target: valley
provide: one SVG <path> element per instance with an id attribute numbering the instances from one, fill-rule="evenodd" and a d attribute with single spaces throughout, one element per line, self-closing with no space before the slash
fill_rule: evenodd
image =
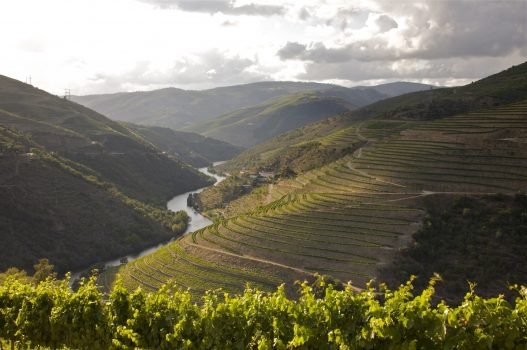
<path id="1" fill-rule="evenodd" d="M 395 284 L 410 276 L 394 269 L 395 264 L 417 243 L 413 240 L 427 230 L 426 223 L 442 214 L 429 204 L 437 201 L 445 211 L 463 198 L 477 198 L 492 205 L 495 196 L 516 197 L 527 189 L 527 151 L 521 145 L 527 134 L 526 120 L 527 104 L 520 93 L 524 85 L 525 63 L 465 87 L 456 88 L 464 102 L 466 91 L 479 91 L 478 100 L 493 101 L 490 105 L 475 104 L 465 113 L 459 114 L 456 109 L 441 112 L 438 118 L 415 118 L 378 109 L 412 102 L 422 96 L 434 110 L 453 89 L 435 89 L 398 96 L 357 109 L 322 110 L 331 117 L 310 123 L 310 117 L 300 118 L 305 125 L 274 137 L 270 134 L 246 150 L 212 138 L 166 128 L 115 122 L 83 107 L 8 79 L 3 80 L 5 103 L 0 99 L 4 155 L 2 159 L 12 171 L 6 174 L 2 184 L 5 194 L 24 189 L 28 194 L 50 192 L 45 207 L 35 207 L 35 213 L 55 236 L 77 228 L 66 214 L 56 215 L 80 185 L 65 178 L 74 176 L 87 188 L 71 202 L 96 198 L 94 188 L 139 213 L 148 222 L 128 221 L 122 228 L 115 226 L 107 231 L 86 224 L 85 229 L 115 236 L 115 244 L 103 239 L 105 248 L 90 247 L 81 261 L 72 264 L 74 248 L 65 253 L 59 248 L 47 255 L 61 272 L 86 267 L 95 262 L 111 268 L 100 276 L 101 283 L 109 290 L 118 278 L 129 289 L 140 287 L 153 292 L 169 281 L 198 297 L 206 290 L 219 288 L 232 293 L 242 292 L 247 283 L 259 289 L 271 291 L 284 282 L 288 295 L 294 295 L 296 280 L 314 280 L 319 274 L 350 283 L 359 290 L 381 277 Z M 344 90 L 329 86 L 318 92 L 299 92 L 217 118 L 210 129 L 220 133 L 226 120 L 234 120 L 233 125 L 246 118 L 281 119 L 292 113 L 291 106 L 302 106 L 299 116 L 318 109 L 309 104 L 336 94 L 355 94 L 354 89 Z M 12 209 L 28 207 L 27 200 L 39 202 L 34 197 L 12 195 L 4 212 L 6 232 L 27 231 L 27 237 L 36 237 L 35 228 L 25 227 L 14 219 L 23 215 Z M 30 167 L 48 169 L 50 163 L 58 167 L 57 182 L 50 186 L 31 179 Z M 19 258 L 24 235 L 17 234 L 6 240 L 14 262 Z M 491 96 L 503 95 L 509 79 L 516 90 L 512 103 Z M 212 163 L 218 172 L 232 175 L 218 186 L 209 186 L 222 177 L 206 169 Z M 463 291 L 457 284 L 456 291 L 444 290 L 442 296 L 456 299 Z M 27 255 L 18 266 L 27 268 L 39 255 Z M 204 212 L 198 214 L 187 206 L 190 193 L 195 206 Z M 35 249 L 50 249 L 39 239 L 35 239 Z M 92 221 L 107 224 L 105 216 L 94 210 L 103 219 Z M 198 171 L 184 162 L 204 167 Z M 432 272 L 428 271 L 420 279 L 426 281 Z M 233 158 L 225 162 L 217 162 L 220 157 Z M 523 257 L 515 256 L 515 263 L 521 264 Z M 102 211 L 108 202 L 98 203 Z M 160 225 L 155 230 L 145 225 Z M 233 130 L 243 138 L 244 132 Z"/>
<path id="2" fill-rule="evenodd" d="M 49 1 L 0 1 L 1 70 L 0 75 L 0 350 L 297 350 L 527 350 L 527 0 L 364 0 L 189 0 Z"/>
<path id="3" fill-rule="evenodd" d="M 173 212 L 185 211 L 188 217 L 188 224 L 182 235 L 184 235 L 200 229 L 209 225 L 213 222 L 187 205 L 187 199 L 190 194 L 199 193 L 208 187 L 204 187 L 195 190 L 179 194 L 174 197 L 167 202 L 167 209 Z M 152 253 L 166 245 L 168 243 L 161 243 L 161 244 L 148 248 L 136 254 L 128 255 L 124 256 L 108 261 L 103 264 L 105 268 L 113 267 L 121 265 L 123 261 L 130 262 L 148 254 Z M 226 177 L 208 172 L 207 167 L 197 169 L 201 172 L 211 177 L 215 178 L 216 181 L 214 187 Z M 222 164 L 223 161 L 213 163 L 213 166 Z"/>

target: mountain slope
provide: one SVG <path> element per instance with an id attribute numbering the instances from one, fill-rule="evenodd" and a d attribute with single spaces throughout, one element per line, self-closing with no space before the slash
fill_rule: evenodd
<path id="1" fill-rule="evenodd" d="M 250 84 L 218 88 L 201 91 L 190 91 L 172 88 L 143 92 L 122 93 L 72 97 L 73 100 L 90 107 L 114 119 L 150 125 L 164 126 L 177 129 L 213 118 L 219 115 L 227 113 L 239 108 L 254 105 L 275 97 L 313 89 L 327 89 L 334 85 L 311 83 L 281 82 L 262 82 Z"/>
<path id="2" fill-rule="evenodd" d="M 195 167 L 205 167 L 214 162 L 230 159 L 237 155 L 242 151 L 241 147 L 235 146 L 228 143 L 194 133 L 173 130 L 168 128 L 143 126 L 130 123 L 126 123 L 127 128 L 133 131 L 156 146 L 156 147 L 173 155 L 187 163 Z"/>
<path id="3" fill-rule="evenodd" d="M 279 171 L 285 167 L 290 166 L 297 172 L 308 170 L 334 160 L 344 152 L 351 152 L 361 139 L 349 134 L 349 128 L 358 120 L 385 119 L 374 124 L 375 128 L 382 130 L 388 136 L 411 124 L 416 119 L 437 119 L 456 114 L 458 110 L 477 110 L 496 103 L 506 103 L 506 101 L 519 101 L 527 98 L 527 62 L 465 86 L 452 88 L 443 88 L 411 93 L 383 100 L 359 109 L 293 130 L 248 149 L 221 167 L 231 172 L 245 168 L 267 168 Z M 350 143 L 335 142 L 335 140 L 349 140 Z M 386 84 L 389 88 L 392 84 Z"/>
<path id="4" fill-rule="evenodd" d="M 501 72 L 462 87 L 444 88 L 412 93 L 380 101 L 365 107 L 353 114 L 358 117 L 373 117 L 416 120 L 429 120 L 501 105 L 519 101 L 527 97 L 527 61 Z"/>
<path id="5" fill-rule="evenodd" d="M 116 184 L 120 190 L 134 198 L 161 205 L 173 195 L 201 187 L 209 183 L 205 176 L 177 159 L 167 157 L 147 141 L 124 126 L 78 104 L 54 96 L 28 85 L 0 75 L 0 123 L 29 134 L 36 143 L 73 161 L 83 164 L 99 174 L 107 180 Z"/>
<path id="6" fill-rule="evenodd" d="M 348 97 L 355 95 L 354 100 L 347 100 L 356 106 L 363 106 L 387 97 L 392 97 L 393 89 L 386 93 L 377 91 L 374 87 L 363 87 L 349 89 L 335 85 L 314 83 L 290 82 L 260 82 L 250 84 L 231 86 L 199 91 L 190 91 L 173 88 L 169 88 L 152 91 L 81 96 L 72 96 L 73 100 L 89 107 L 113 119 L 149 125 L 164 126 L 179 129 L 199 123 L 203 123 L 213 119 L 218 116 L 229 113 L 238 109 L 261 104 L 270 99 L 302 92 L 335 89 L 341 93 L 345 90 L 350 90 Z M 399 83 L 414 91 L 430 88 L 426 85 L 407 83 Z"/>
<path id="7" fill-rule="evenodd" d="M 107 260 L 142 249 L 146 246 L 169 240 L 186 227 L 186 217 L 158 209 L 128 197 L 119 192 L 113 184 L 104 181 L 94 172 L 78 163 L 72 162 L 40 147 L 28 136 L 0 124 L 0 242 L 0 271 L 13 266 L 30 270 L 38 259 L 46 257 L 62 272 L 85 268 L 91 264 Z"/>
<path id="8" fill-rule="evenodd" d="M 179 160 L 166 155 L 130 129 L 80 105 L 57 97 L 12 79 L 0 75 L 0 242 L 0 270 L 12 266 L 30 269 L 37 259 L 47 257 L 62 272 L 86 267 L 87 265 L 137 251 L 154 244 L 171 239 L 185 229 L 188 218 L 186 214 L 169 212 L 165 209 L 165 200 L 174 195 L 209 184 L 213 181 Z M 145 202 L 162 205 L 161 209 Z"/>
<path id="9" fill-rule="evenodd" d="M 353 106 L 345 100 L 315 92 L 300 93 L 271 100 L 264 104 L 239 110 L 217 118 L 210 122 L 193 126 L 189 130 L 222 140 L 243 146 L 251 146 L 290 130 L 311 122 L 314 122 L 351 109 Z"/>

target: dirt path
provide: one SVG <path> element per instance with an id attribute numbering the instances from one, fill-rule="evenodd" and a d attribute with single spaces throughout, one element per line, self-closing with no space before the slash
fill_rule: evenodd
<path id="1" fill-rule="evenodd" d="M 352 161 L 348 161 L 347 166 L 350 170 L 354 171 L 363 176 L 365 176 L 375 180 L 379 182 L 384 183 L 395 186 L 400 187 L 406 188 L 407 186 L 397 183 L 396 183 L 381 179 L 366 172 L 358 169 L 354 167 L 353 166 L 351 162 Z"/>
<path id="2" fill-rule="evenodd" d="M 362 123 L 360 124 L 359 124 L 355 130 L 355 133 L 357 137 L 358 138 L 362 141 L 364 141 L 369 142 L 370 140 L 362 135 L 360 131 L 361 127 L 362 127 Z"/>
<path id="3" fill-rule="evenodd" d="M 196 247 L 199 249 L 203 249 L 218 253 L 236 257 L 237 258 L 249 260 L 271 265 L 291 270 L 304 274 L 313 275 L 311 272 L 302 269 L 287 265 L 282 264 L 272 261 L 251 256 L 247 255 L 240 255 L 232 253 L 218 249 L 205 246 L 196 244 L 196 243 L 189 242 L 188 244 Z"/>
<path id="4" fill-rule="evenodd" d="M 375 176 L 371 175 L 364 171 L 360 170 L 356 168 L 352 165 L 351 159 L 346 165 L 350 170 L 354 171 L 363 176 L 371 178 L 379 182 L 384 183 L 395 186 L 406 188 L 407 186 L 401 184 L 388 181 L 379 178 Z M 364 137 L 360 132 L 361 124 L 355 130 L 357 137 L 362 141 L 366 141 L 366 143 L 353 153 L 353 157 L 358 159 L 362 157 L 362 150 L 366 147 L 368 147 L 371 142 L 371 140 Z"/>
<path id="5" fill-rule="evenodd" d="M 272 196 L 272 191 L 274 187 L 274 184 L 269 184 L 268 189 L 268 194 L 266 196 L 265 200 L 265 204 L 269 204 L 273 201 Z"/>

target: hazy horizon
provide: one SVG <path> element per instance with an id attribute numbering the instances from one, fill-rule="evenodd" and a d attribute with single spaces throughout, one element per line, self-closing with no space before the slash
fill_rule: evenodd
<path id="1" fill-rule="evenodd" d="M 418 83 L 420 82 L 404 81 L 398 80 L 396 81 L 377 84 L 365 85 L 359 85 L 345 86 L 341 84 L 333 83 L 327 83 L 315 81 L 303 81 L 281 80 L 266 80 L 264 81 L 258 81 L 247 83 L 224 85 L 215 86 L 215 87 L 196 89 L 186 89 L 173 86 L 169 86 L 160 88 L 155 88 L 147 90 L 142 90 L 120 91 L 102 93 L 88 94 L 91 95 L 96 95 L 117 94 L 124 93 L 145 92 L 149 92 L 158 90 L 169 89 L 178 89 L 188 91 L 202 91 L 211 90 L 219 88 L 226 88 L 230 87 L 247 85 L 251 84 L 266 83 L 304 83 L 309 84 L 309 83 L 332 84 L 338 86 L 346 87 L 350 88 L 374 86 L 393 83 Z M 434 85 L 439 88 L 446 87 L 452 87 L 455 85 L 445 86 Z M 76 95 L 73 96 L 88 96 L 86 95 Z"/>

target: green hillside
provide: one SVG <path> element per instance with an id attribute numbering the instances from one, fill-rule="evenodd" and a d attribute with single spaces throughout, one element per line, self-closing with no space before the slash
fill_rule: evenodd
<path id="1" fill-rule="evenodd" d="M 354 106 L 342 99 L 315 92 L 307 92 L 278 98 L 269 101 L 264 104 L 239 110 L 217 118 L 207 123 L 195 125 L 186 129 L 208 136 L 243 146 L 251 146 L 295 128 L 350 110 Z"/>
<path id="2" fill-rule="evenodd" d="M 130 123 L 126 123 L 126 127 L 139 135 L 153 144 L 159 149 L 168 153 L 195 167 L 205 167 L 216 161 L 221 161 L 233 158 L 241 152 L 242 148 L 228 143 L 194 133 L 189 132 L 177 131 L 168 128 L 149 126 L 143 126 Z"/>
<path id="3" fill-rule="evenodd" d="M 257 83 L 218 88 L 200 91 L 185 90 L 173 88 L 169 88 L 152 91 L 81 96 L 73 96 L 74 100 L 106 115 L 114 119 L 149 125 L 163 126 L 178 129 L 185 126 L 209 120 L 219 115 L 227 113 L 240 108 L 262 103 L 269 99 L 311 89 L 327 89 L 335 86 L 327 84 L 287 82 L 262 82 Z"/>
<path id="4" fill-rule="evenodd" d="M 31 136 L 34 141 L 48 150 L 71 160 L 87 166 L 107 180 L 116 184 L 121 191 L 135 198 L 161 205 L 174 194 L 205 186 L 209 181 L 200 173 L 182 162 L 163 154 L 149 142 L 124 126 L 78 104 L 68 101 L 9 78 L 0 76 L 0 124 L 18 130 Z"/>
<path id="5" fill-rule="evenodd" d="M 355 135 L 348 133 L 352 129 L 348 129 L 353 122 L 342 115 L 339 115 L 286 132 L 276 137 L 249 148 L 233 159 L 224 164 L 219 168 L 232 172 L 244 169 L 266 169 L 280 172 L 286 168 L 290 168 L 298 173 L 318 167 L 335 160 L 351 152 L 364 142 Z"/>

